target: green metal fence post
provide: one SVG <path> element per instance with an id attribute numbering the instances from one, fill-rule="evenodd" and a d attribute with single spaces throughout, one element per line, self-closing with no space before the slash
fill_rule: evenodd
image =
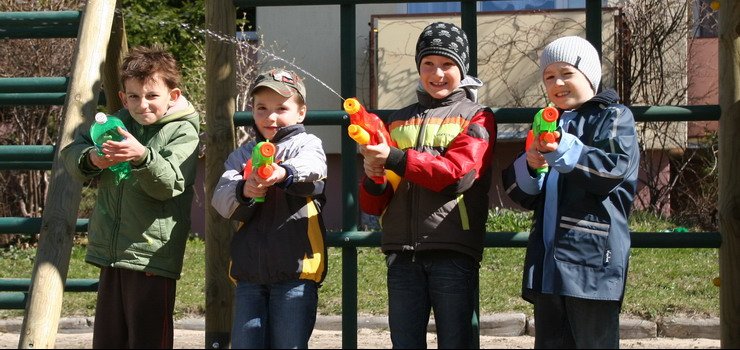
<path id="1" fill-rule="evenodd" d="M 473 76 L 477 76 L 477 1 L 461 1 L 461 21 L 463 29 L 468 37 L 470 58 L 469 75 Z M 474 281 L 475 287 L 474 314 L 471 319 L 473 331 L 471 343 L 474 349 L 480 348 L 480 317 L 479 274 Z"/>
<path id="2" fill-rule="evenodd" d="M 477 1 L 461 1 L 461 20 L 462 28 L 465 32 L 468 38 L 469 45 L 470 65 L 468 74 L 472 76 L 477 76 Z"/>
<path id="3" fill-rule="evenodd" d="M 357 348 L 357 247 L 342 247 L 342 348 Z M 341 87 L 342 94 L 345 98 L 355 96 L 356 92 L 356 42 L 355 28 L 356 16 L 356 5 L 340 5 L 340 19 Z M 344 200 L 343 213 L 343 230 L 348 231 L 356 231 L 358 218 L 357 192 L 356 147 L 354 141 L 350 139 L 346 131 L 349 123 L 342 123 L 342 184 Z"/>
<path id="4" fill-rule="evenodd" d="M 602 5 L 601 0 L 586 0 L 586 38 L 594 47 L 597 51 L 600 58 L 602 55 Z"/>

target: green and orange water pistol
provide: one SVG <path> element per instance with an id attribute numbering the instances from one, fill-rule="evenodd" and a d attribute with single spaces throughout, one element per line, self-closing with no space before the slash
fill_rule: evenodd
<path id="1" fill-rule="evenodd" d="M 254 169 L 256 169 L 256 173 L 260 178 L 265 179 L 269 178 L 272 174 L 274 170 L 272 164 L 274 161 L 274 156 L 276 152 L 276 146 L 268 140 L 257 143 L 252 150 L 252 157 L 248 160 L 243 172 L 243 178 L 246 179 L 251 175 Z M 265 202 L 265 197 L 258 197 L 253 199 L 256 202 Z"/>
<path id="2" fill-rule="evenodd" d="M 557 121 L 559 117 L 559 112 L 555 107 L 549 106 L 539 110 L 536 114 L 535 114 L 531 129 L 528 134 L 525 144 L 525 150 L 529 150 L 535 139 L 539 139 L 548 143 L 552 143 L 557 141 L 556 134 L 554 133 L 558 125 Z M 536 169 L 536 174 L 541 174 L 545 173 L 549 170 L 549 166 L 544 166 Z"/>

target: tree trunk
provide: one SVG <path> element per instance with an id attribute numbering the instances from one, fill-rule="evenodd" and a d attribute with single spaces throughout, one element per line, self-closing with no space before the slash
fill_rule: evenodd
<path id="1" fill-rule="evenodd" d="M 205 183 L 206 203 L 210 203 L 216 185 L 224 170 L 224 162 L 235 146 L 235 141 L 233 117 L 236 104 L 236 51 L 233 43 L 221 40 L 212 35 L 216 34 L 222 37 L 234 37 L 236 26 L 236 10 L 231 1 L 206 1 L 206 24 L 208 32 L 206 39 L 206 124 L 208 125 L 206 139 L 206 170 Z M 232 232 L 229 222 L 218 214 L 212 206 L 206 204 L 206 334 L 206 348 L 229 348 L 232 316 L 233 285 L 228 278 L 229 248 Z"/>

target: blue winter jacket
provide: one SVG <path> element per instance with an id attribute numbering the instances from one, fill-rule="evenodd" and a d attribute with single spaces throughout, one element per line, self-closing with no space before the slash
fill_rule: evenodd
<path id="1" fill-rule="evenodd" d="M 621 301 L 624 293 L 630 250 L 630 238 L 628 219 L 636 189 L 639 159 L 639 150 L 633 114 L 628 108 L 618 102 L 619 96 L 611 89 L 597 95 L 577 109 L 562 114 L 561 118 L 564 122 L 560 129 L 562 135 L 558 149 L 544 155 L 550 167 L 549 173 L 539 177 L 527 167 L 525 154 L 520 155 L 503 173 L 504 185 L 509 196 L 526 209 L 534 210 L 534 221 L 527 248 L 523 276 L 522 297 L 532 303 L 537 293 L 553 294 L 587 299 Z"/>

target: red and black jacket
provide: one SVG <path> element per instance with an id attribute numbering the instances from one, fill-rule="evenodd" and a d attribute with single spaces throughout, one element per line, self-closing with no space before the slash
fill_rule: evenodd
<path id="1" fill-rule="evenodd" d="M 385 166 L 403 178 L 395 191 L 389 186 L 375 184 L 372 180 L 365 178 L 360 189 L 360 206 L 365 213 L 380 215 L 383 233 L 381 247 L 384 252 L 403 251 L 450 250 L 470 255 L 479 261 L 482 257 L 485 225 L 488 216 L 492 158 L 497 130 L 493 112 L 488 108 L 468 99 L 464 90 L 458 89 L 443 100 L 434 99 L 424 92 L 418 92 L 419 102 L 399 110 L 390 116 L 388 124 L 390 135 L 398 147 L 392 147 Z"/>

